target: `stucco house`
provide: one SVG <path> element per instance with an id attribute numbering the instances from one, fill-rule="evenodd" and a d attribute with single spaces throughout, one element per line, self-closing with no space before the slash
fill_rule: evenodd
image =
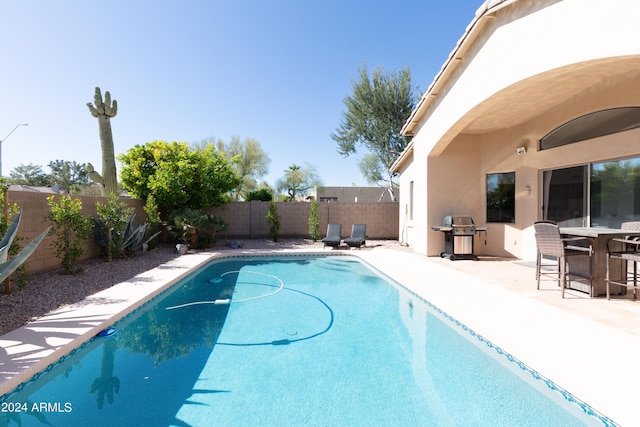
<path id="1" fill-rule="evenodd" d="M 487 227 L 486 239 L 475 239 L 475 253 L 535 259 L 536 246 L 532 224 L 538 219 L 553 219 L 561 225 L 618 227 L 621 222 L 640 218 L 640 2 L 635 0 L 489 0 L 482 5 L 403 127 L 403 134 L 413 138 L 391 169 L 400 174 L 400 238 L 418 253 L 437 256 L 444 246 L 442 233 L 430 228 L 441 224 L 446 215 L 471 214 L 476 224 Z"/>

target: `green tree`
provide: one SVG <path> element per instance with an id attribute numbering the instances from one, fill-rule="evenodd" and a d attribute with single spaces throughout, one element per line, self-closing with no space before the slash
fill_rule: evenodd
<path id="1" fill-rule="evenodd" d="M 233 136 L 228 144 L 218 141 L 217 148 L 231 164 L 232 168 L 240 180 L 239 184 L 235 189 L 235 195 L 236 201 L 241 197 L 245 199 L 248 192 L 257 189 L 257 181 L 268 173 L 268 167 L 271 161 L 268 155 L 262 150 L 259 142 L 252 138 L 247 138 L 243 141 L 237 136 Z"/>
<path id="2" fill-rule="evenodd" d="M 265 201 L 269 201 L 273 200 L 273 193 L 270 189 L 266 188 L 259 188 L 261 189 L 254 190 L 247 193 L 245 200 L 248 201 L 256 200 Z"/>
<path id="3" fill-rule="evenodd" d="M 41 166 L 30 163 L 27 165 L 20 165 L 16 167 L 10 172 L 9 181 L 13 184 L 19 185 L 40 186 L 50 186 L 50 176 L 44 173 Z"/>
<path id="4" fill-rule="evenodd" d="M 90 182 L 86 164 L 81 164 L 71 161 L 56 160 L 50 162 L 48 165 L 51 171 L 50 180 L 53 184 L 59 185 L 65 191 L 70 194 L 79 192 L 81 187 L 89 186 Z"/>
<path id="5" fill-rule="evenodd" d="M 228 192 L 238 185 L 239 180 L 228 162 L 217 152 L 212 144 L 208 144 L 204 149 L 190 150 L 187 143 L 156 141 L 140 145 L 136 145 L 126 153 L 119 155 L 118 160 L 122 163 L 121 174 L 122 184 L 130 193 L 134 197 L 145 199 L 153 195 L 160 210 L 165 214 L 174 210 L 186 208 L 197 209 L 219 205 L 229 201 Z"/>
<path id="6" fill-rule="evenodd" d="M 331 134 L 331 138 L 338 143 L 338 152 L 344 156 L 357 153 L 357 146 L 363 145 L 370 153 L 360 163 L 360 168 L 369 183 L 385 183 L 392 199 L 396 200 L 394 188 L 398 184 L 394 181 L 395 175 L 389 171 L 391 165 L 408 144 L 409 139 L 399 133 L 416 104 L 416 90 L 411 83 L 411 73 L 408 67 L 393 73 L 387 73 L 382 69 L 375 69 L 370 77 L 366 65 L 359 69 L 359 78 L 352 83 L 353 93 L 343 100 L 347 110 L 342 113 L 341 125 Z"/>
<path id="7" fill-rule="evenodd" d="M 287 193 L 290 201 L 296 201 L 296 197 L 305 195 L 316 186 L 321 186 L 321 181 L 315 169 L 312 165 L 306 165 L 304 168 L 293 163 L 288 169 L 284 171 L 284 176 L 277 181 L 276 186 L 278 191 Z"/>

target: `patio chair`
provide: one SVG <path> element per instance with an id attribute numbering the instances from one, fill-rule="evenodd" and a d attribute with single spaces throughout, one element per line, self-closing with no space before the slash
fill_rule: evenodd
<path id="1" fill-rule="evenodd" d="M 327 232 L 326 237 L 322 238 L 323 247 L 330 246 L 333 248 L 339 248 L 341 241 L 341 230 L 342 224 L 335 224 L 329 223 L 327 228 Z"/>
<path id="2" fill-rule="evenodd" d="M 344 243 L 345 243 L 351 248 L 356 246 L 359 250 L 363 244 L 364 246 L 366 242 L 366 224 L 353 224 L 351 233 L 350 237 L 344 239 Z"/>
<path id="3" fill-rule="evenodd" d="M 640 262 L 640 237 L 634 236 L 626 236 L 623 238 L 612 238 L 607 243 L 606 274 L 605 282 L 607 299 L 610 300 L 610 285 L 613 284 L 627 289 L 632 288 L 634 301 L 637 297 L 638 279 L 637 263 Z M 611 259 L 617 259 L 624 262 L 624 270 L 621 274 L 620 280 L 611 278 Z M 640 221 L 625 222 L 621 224 L 621 229 L 635 232 L 640 231 Z M 632 271 L 629 273 L 628 263 L 632 264 Z M 613 249 L 611 244 L 615 242 L 617 247 Z"/>
<path id="4" fill-rule="evenodd" d="M 561 295 L 563 299 L 567 285 L 567 279 L 588 284 L 593 291 L 593 275 L 592 264 L 593 244 L 590 239 L 583 237 L 562 238 L 558 225 L 548 221 L 539 221 L 534 223 L 535 235 L 537 246 L 536 275 L 537 283 L 537 288 L 540 289 L 541 276 L 554 276 L 553 280 L 556 281 L 561 288 Z M 568 269 L 567 257 L 584 257 L 589 267 L 589 271 L 586 277 L 575 274 Z M 543 256 L 549 256 L 555 258 L 556 262 L 553 266 L 542 266 L 542 260 Z M 586 243 L 588 246 L 579 246 L 580 242 Z"/>

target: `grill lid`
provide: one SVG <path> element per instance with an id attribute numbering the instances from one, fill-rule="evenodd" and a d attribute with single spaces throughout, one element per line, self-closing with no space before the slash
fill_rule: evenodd
<path id="1" fill-rule="evenodd" d="M 475 225 L 471 216 L 469 215 L 450 215 L 445 217 L 443 221 L 443 225 L 447 227 L 469 226 L 473 226 Z"/>

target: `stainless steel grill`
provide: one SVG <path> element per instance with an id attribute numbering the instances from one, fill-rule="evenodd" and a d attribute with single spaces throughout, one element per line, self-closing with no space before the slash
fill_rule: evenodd
<path id="1" fill-rule="evenodd" d="M 468 259 L 477 260 L 478 258 L 474 253 L 474 240 L 476 233 L 482 232 L 486 232 L 486 227 L 477 227 L 470 215 L 451 215 L 445 217 L 441 226 L 432 226 L 433 230 L 443 232 L 445 237 L 445 250 L 440 253 L 440 257 L 444 258 L 448 257 L 451 261 L 463 259 Z"/>

